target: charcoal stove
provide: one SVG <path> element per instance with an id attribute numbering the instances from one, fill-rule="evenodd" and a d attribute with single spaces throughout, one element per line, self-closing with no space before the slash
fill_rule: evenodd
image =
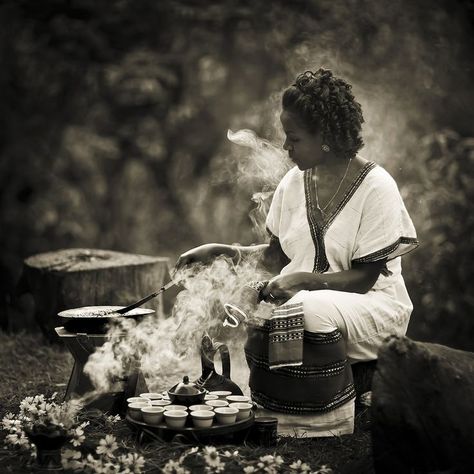
<path id="1" fill-rule="evenodd" d="M 74 365 L 68 383 L 64 399 L 80 398 L 94 391 L 93 385 L 89 378 L 83 371 L 90 355 L 110 338 L 106 333 L 98 333 L 74 332 L 63 327 L 58 327 L 54 329 L 74 358 Z M 126 370 L 127 376 L 121 379 L 117 378 L 111 391 L 100 395 L 84 405 L 86 409 L 96 409 L 113 415 L 118 414 L 124 415 L 127 407 L 126 399 L 149 391 L 140 368 L 139 356 Z"/>

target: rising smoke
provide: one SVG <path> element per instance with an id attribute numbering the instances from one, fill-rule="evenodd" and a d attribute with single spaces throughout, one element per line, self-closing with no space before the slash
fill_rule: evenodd
<path id="1" fill-rule="evenodd" d="M 243 359 L 244 328 L 230 329 L 223 326 L 224 317 L 224 303 L 233 300 L 247 282 L 264 278 L 257 267 L 257 258 L 250 258 L 235 264 L 227 257 L 219 257 L 210 264 L 205 266 L 197 264 L 179 271 L 174 277 L 185 288 L 178 294 L 173 310 L 172 317 L 166 318 L 151 316 L 140 322 L 123 318 L 111 326 L 107 334 L 109 340 L 90 356 L 85 368 L 85 372 L 91 380 L 96 390 L 92 396 L 115 390 L 117 381 L 123 379 L 138 358 L 150 390 L 160 390 L 168 389 L 186 375 L 195 380 L 200 376 L 200 343 L 204 334 L 208 334 L 212 339 L 227 343 L 233 358 L 233 378 L 244 390 L 247 380 L 247 373 Z"/>

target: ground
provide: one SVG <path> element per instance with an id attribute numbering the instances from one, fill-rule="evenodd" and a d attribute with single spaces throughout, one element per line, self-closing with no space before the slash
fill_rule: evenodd
<path id="1" fill-rule="evenodd" d="M 73 362 L 69 353 L 61 347 L 46 344 L 39 335 L 24 334 L 8 335 L 0 332 L 0 359 L 2 364 L 3 382 L 0 387 L 0 419 L 9 411 L 17 412 L 19 402 L 25 397 L 43 393 L 49 395 L 56 391 L 61 397 L 64 393 Z M 355 434 L 348 436 L 321 439 L 287 438 L 280 439 L 276 448 L 258 448 L 250 446 L 229 446 L 222 448 L 233 451 L 237 449 L 244 459 L 253 460 L 263 455 L 276 453 L 284 458 L 286 466 L 299 459 L 309 464 L 314 472 L 322 465 L 330 466 L 334 473 L 351 474 L 372 474 L 370 431 L 368 429 L 368 412 L 363 410 L 357 414 Z M 147 461 L 145 472 L 161 472 L 161 467 L 170 459 L 175 459 L 190 447 L 177 443 L 170 444 L 150 443 L 143 447 L 136 447 L 132 432 L 124 421 L 109 427 L 97 420 L 90 429 L 88 440 L 93 441 L 108 433 L 113 433 L 127 448 L 139 450 Z M 28 456 L 9 449 L 0 449 L 0 464 L 2 473 L 31 473 Z M 243 472 L 236 468 L 225 472 Z M 0 431 L 0 441 L 3 445 L 3 433 Z"/>

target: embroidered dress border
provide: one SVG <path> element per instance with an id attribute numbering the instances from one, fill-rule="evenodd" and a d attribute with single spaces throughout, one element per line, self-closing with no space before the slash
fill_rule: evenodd
<path id="1" fill-rule="evenodd" d="M 312 169 L 304 171 L 304 183 L 306 203 L 307 217 L 313 242 L 315 250 L 315 255 L 313 268 L 313 272 L 322 273 L 326 272 L 329 268 L 329 263 L 325 253 L 324 234 L 316 219 L 316 213 L 319 212 L 315 204 L 314 187 L 312 178 L 313 176 L 313 170 Z"/>
<path id="2" fill-rule="evenodd" d="M 298 414 L 314 412 L 321 413 L 331 411 L 356 397 L 354 386 L 352 383 L 346 387 L 335 395 L 335 397 L 329 402 L 319 404 L 306 402 L 302 403 L 298 403 L 282 400 L 275 399 L 267 396 L 259 392 L 251 390 L 251 396 L 254 401 L 265 408 L 279 412 L 290 414 Z"/>
<path id="3" fill-rule="evenodd" d="M 342 333 L 337 329 L 333 331 L 326 333 L 315 333 L 304 330 L 303 332 L 304 340 L 309 343 L 314 344 L 328 344 L 337 342 L 342 339 Z M 253 330 L 257 330 L 263 332 L 268 333 L 270 329 L 269 320 L 259 320 L 261 324 L 257 324 L 253 321 L 249 320 L 248 324 Z"/>
<path id="4" fill-rule="evenodd" d="M 315 249 L 315 257 L 314 261 L 313 272 L 322 273 L 326 272 L 329 268 L 329 263 L 325 252 L 324 235 L 331 224 L 357 190 L 369 172 L 378 165 L 374 162 L 367 162 L 362 168 L 356 178 L 345 192 L 343 197 L 334 210 L 330 213 L 328 219 L 324 220 L 322 214 L 316 207 L 315 187 L 313 183 L 313 169 L 304 170 L 304 183 L 307 213 L 308 222 Z M 321 220 L 321 224 L 318 222 L 317 215 L 319 215 Z"/>
<path id="5" fill-rule="evenodd" d="M 418 239 L 414 238 L 405 237 L 401 237 L 392 244 L 382 249 L 365 256 L 352 260 L 352 263 L 359 263 L 374 262 L 384 258 L 391 254 L 400 244 L 405 244 L 416 245 L 402 254 L 396 256 L 397 257 L 408 253 L 416 248 L 419 244 Z"/>
<path id="6" fill-rule="evenodd" d="M 304 330 L 304 337 L 305 341 L 314 344 L 325 344 L 336 343 L 342 339 L 342 334 L 339 329 L 334 330 L 334 331 L 326 333 L 315 333 Z"/>
<path id="7" fill-rule="evenodd" d="M 245 355 L 248 361 L 257 367 L 270 372 L 273 374 L 294 378 L 306 379 L 309 378 L 316 378 L 329 377 L 338 375 L 345 370 L 347 362 L 346 359 L 333 363 L 322 366 L 309 366 L 287 367 L 275 369 L 270 369 L 268 359 L 251 354 L 248 350 L 245 350 Z"/>

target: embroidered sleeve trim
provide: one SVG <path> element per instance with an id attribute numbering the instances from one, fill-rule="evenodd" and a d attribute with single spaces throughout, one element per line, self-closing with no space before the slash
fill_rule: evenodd
<path id="1" fill-rule="evenodd" d="M 377 261 L 381 259 L 389 257 L 400 245 L 410 245 L 410 247 L 405 248 L 402 253 L 396 255 L 391 258 L 395 258 L 406 254 L 415 249 L 419 246 L 419 241 L 415 238 L 405 237 L 401 237 L 390 245 L 384 248 L 371 253 L 365 256 L 352 260 L 352 263 L 368 263 Z"/>

